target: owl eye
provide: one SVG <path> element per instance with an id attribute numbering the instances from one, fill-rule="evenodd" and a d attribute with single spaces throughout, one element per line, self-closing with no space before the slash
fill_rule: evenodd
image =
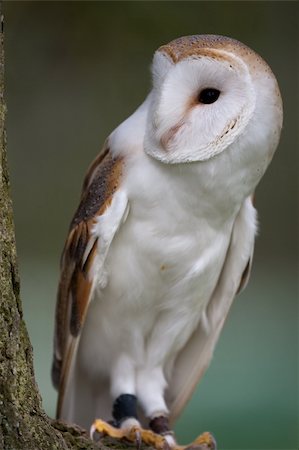
<path id="1" fill-rule="evenodd" d="M 198 97 L 198 101 L 201 103 L 206 104 L 210 104 L 215 102 L 218 98 L 220 94 L 220 92 L 218 89 L 212 88 L 205 88 L 199 93 Z"/>

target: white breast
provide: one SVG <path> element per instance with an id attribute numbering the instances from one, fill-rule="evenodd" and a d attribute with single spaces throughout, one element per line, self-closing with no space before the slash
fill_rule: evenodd
<path id="1" fill-rule="evenodd" d="M 196 193 L 196 177 L 186 178 L 172 167 L 172 174 L 163 173 L 164 168 L 143 153 L 131 161 L 123 187 L 129 199 L 130 209 L 128 217 L 111 244 L 105 263 L 108 283 L 102 290 L 101 276 L 88 314 L 82 340 L 88 340 L 88 344 L 83 347 L 88 349 L 83 358 L 96 377 L 99 371 L 109 371 L 121 353 L 129 353 L 137 364 L 154 366 L 159 365 L 164 366 L 172 360 L 190 337 L 202 315 L 218 280 L 229 243 L 233 221 L 232 217 L 222 219 L 211 213 L 210 199 L 206 196 L 200 199 L 200 191 Z M 100 361 L 91 369 L 89 361 Z"/>

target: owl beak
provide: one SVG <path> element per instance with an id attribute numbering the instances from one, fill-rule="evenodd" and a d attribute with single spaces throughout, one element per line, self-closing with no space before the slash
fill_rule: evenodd
<path id="1" fill-rule="evenodd" d="M 160 144 L 162 148 L 165 152 L 169 151 L 169 147 L 171 143 L 174 139 L 179 130 L 183 127 L 184 123 L 183 121 L 179 122 L 179 123 L 172 127 L 161 136 L 160 140 Z"/>

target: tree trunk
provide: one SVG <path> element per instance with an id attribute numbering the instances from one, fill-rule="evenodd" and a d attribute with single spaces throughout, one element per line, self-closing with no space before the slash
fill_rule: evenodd
<path id="1" fill-rule="evenodd" d="M 107 448 L 107 446 L 117 448 L 125 448 L 120 443 L 105 439 L 100 443 L 96 443 L 90 440 L 86 432 L 75 426 L 71 427 L 59 422 L 51 420 L 44 412 L 41 405 L 41 398 L 34 378 L 32 348 L 24 321 L 19 289 L 19 279 L 16 250 L 12 205 L 9 188 L 9 178 L 6 154 L 6 137 L 4 125 L 6 108 L 4 102 L 4 73 L 3 26 L 2 5 L 0 2 L 0 14 L 1 18 L 0 29 L 0 169 L 0 449 L 7 450 L 81 449 L 92 450 Z"/>

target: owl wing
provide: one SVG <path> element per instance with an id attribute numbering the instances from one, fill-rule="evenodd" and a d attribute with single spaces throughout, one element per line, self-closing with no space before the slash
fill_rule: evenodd
<path id="1" fill-rule="evenodd" d="M 167 402 L 170 412 L 170 421 L 174 422 L 190 398 L 196 386 L 210 363 L 214 348 L 235 295 L 246 285 L 249 277 L 254 246 L 254 239 L 256 231 L 256 211 L 252 204 L 252 200 L 249 196 L 244 202 L 234 223 L 230 243 L 220 277 L 204 314 L 197 328 L 177 358 L 174 365 L 174 374 L 169 384 L 167 395 Z"/>
<path id="2" fill-rule="evenodd" d="M 68 237 L 66 241 L 61 260 L 61 273 L 56 308 L 54 343 L 54 354 L 52 368 L 52 378 L 54 386 L 59 390 L 59 395 L 57 411 L 58 417 L 60 411 L 71 365 L 73 361 L 79 338 L 93 290 L 94 271 L 96 265 L 97 283 L 105 283 L 105 276 L 103 268 L 106 255 L 115 234 L 125 218 L 128 206 L 127 197 L 120 187 L 122 172 L 124 163 L 122 158 L 114 158 L 107 144 L 90 167 L 84 181 L 80 203 L 71 223 Z"/>

